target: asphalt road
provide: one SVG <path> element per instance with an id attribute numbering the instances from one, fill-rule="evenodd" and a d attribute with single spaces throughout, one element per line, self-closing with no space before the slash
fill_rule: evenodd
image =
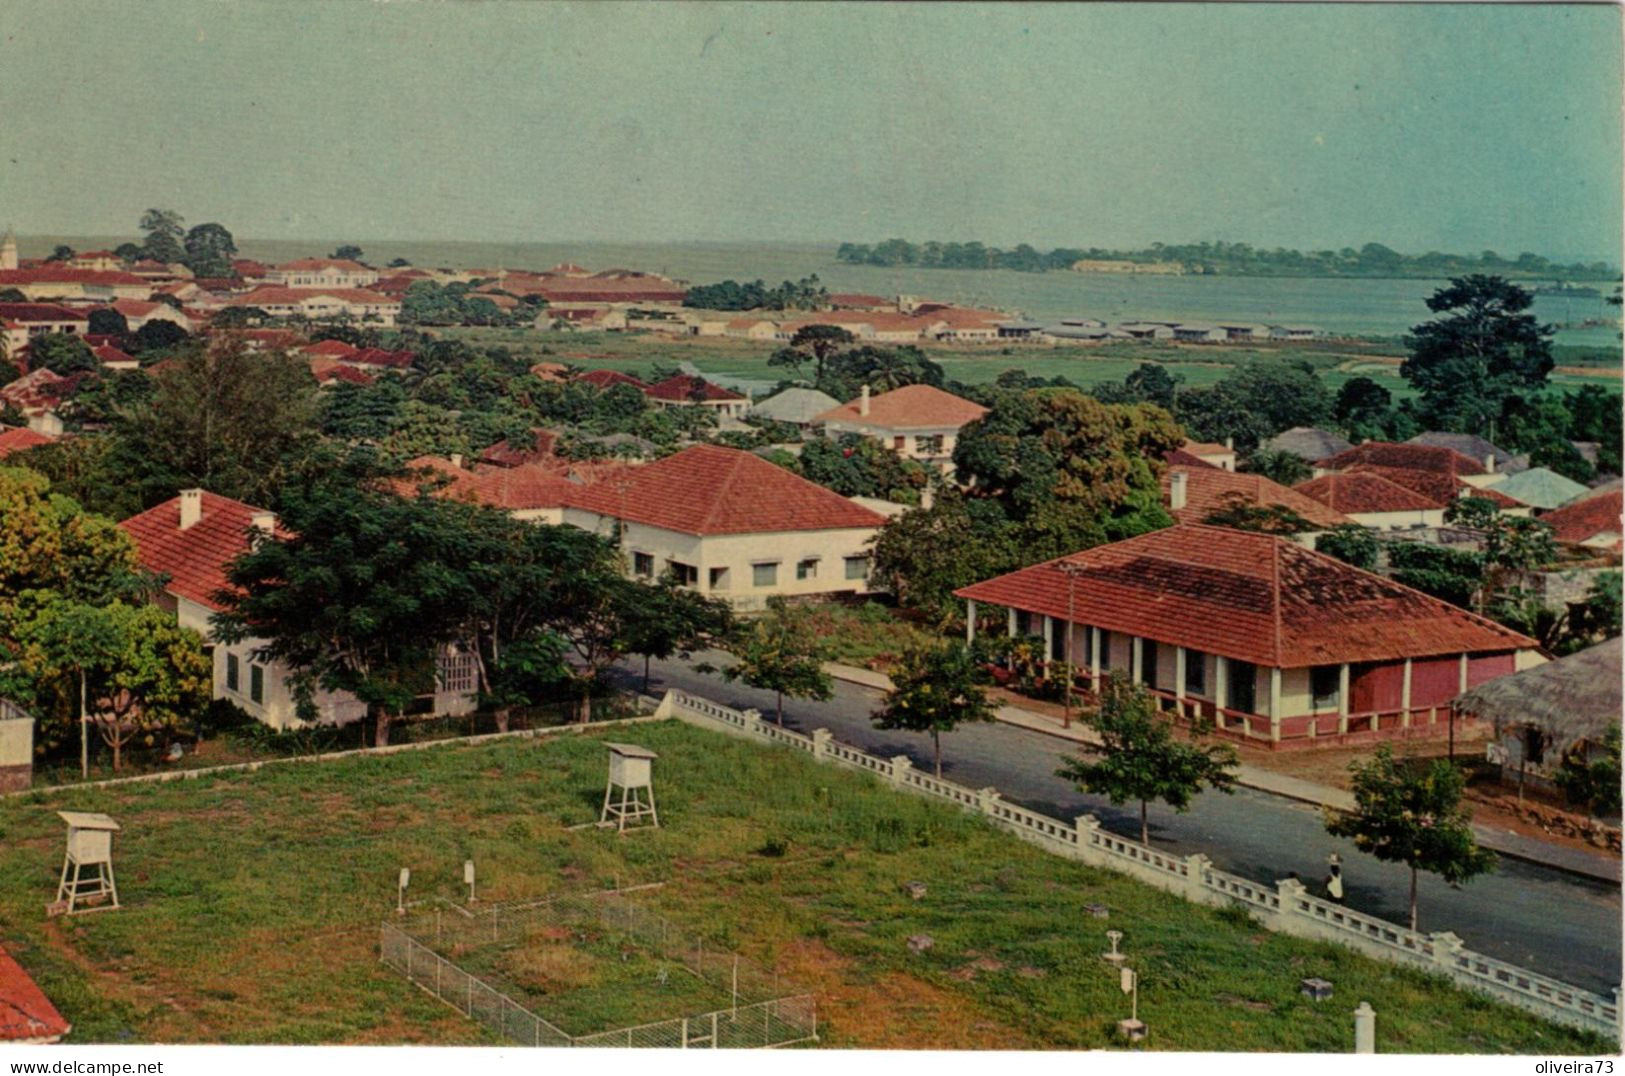
<path id="1" fill-rule="evenodd" d="M 1621 982 L 1621 903 L 1619 887 L 1503 857 L 1495 871 L 1456 890 L 1427 873 L 1419 882 L 1419 919 L 1423 931 L 1454 931 L 1472 949 L 1604 994 Z M 1352 908 L 1403 923 L 1407 915 L 1409 871 L 1358 852 L 1350 842 L 1326 835 L 1318 809 L 1254 790 L 1238 789 L 1231 795 L 1204 792 L 1184 815 L 1154 804 L 1149 813 L 1151 842 L 1178 853 L 1203 852 L 1220 868 L 1267 883 L 1296 872 L 1313 891 L 1322 893 L 1327 855 L 1336 850 L 1344 860 L 1345 902 Z M 1117 806 L 1082 793 L 1053 774 L 1062 754 L 1073 746 L 1053 737 L 1005 725 L 970 726 L 943 736 L 944 776 L 971 787 L 995 786 L 1006 799 L 1065 820 L 1091 812 L 1111 831 L 1138 837 L 1138 805 Z M 785 726 L 805 733 L 824 726 L 838 739 L 883 756 L 908 755 L 917 766 L 931 767 L 930 737 L 875 729 L 868 718 L 878 692 L 837 680 L 834 699 L 826 703 L 785 700 Z M 736 707 L 755 707 L 772 718 L 774 695 L 693 670 L 689 662 L 653 662 L 650 694 L 672 686 Z M 693 660 L 719 665 L 729 660 L 722 654 L 699 654 Z M 624 669 L 634 685 L 642 672 L 641 658 Z"/>

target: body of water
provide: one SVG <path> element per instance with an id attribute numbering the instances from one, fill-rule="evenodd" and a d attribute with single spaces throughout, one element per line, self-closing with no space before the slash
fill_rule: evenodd
<path id="1" fill-rule="evenodd" d="M 357 240 L 369 262 L 380 266 L 399 256 L 423 266 L 542 269 L 570 260 L 594 271 L 617 267 L 655 271 L 696 284 L 761 278 L 771 284 L 817 274 L 831 291 L 914 295 L 957 303 L 996 307 L 1045 322 L 1070 317 L 1094 317 L 1110 322 L 1137 319 L 1308 325 L 1329 334 L 1398 335 L 1432 316 L 1423 301 L 1445 281 L 1416 280 L 1173 276 L 954 270 L 847 265 L 834 260 L 834 244 L 691 243 L 686 244 L 393 242 Z M 1536 298 L 1535 313 L 1544 321 L 1563 324 L 1617 316 L 1618 310 L 1600 299 L 1550 295 Z M 329 253 L 337 243 L 241 239 L 242 256 L 273 263 Z M 19 240 L 23 256 L 44 256 L 60 241 L 81 250 L 112 247 L 133 237 L 29 237 Z M 1622 339 L 1618 328 L 1560 329 L 1556 338 L 1561 343 L 1618 348 Z"/>

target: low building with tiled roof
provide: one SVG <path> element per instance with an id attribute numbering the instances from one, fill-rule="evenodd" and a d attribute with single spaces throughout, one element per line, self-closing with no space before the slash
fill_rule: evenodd
<path id="1" fill-rule="evenodd" d="M 308 358 L 310 371 L 320 387 L 328 388 L 341 383 L 349 383 L 364 387 L 374 384 L 376 380 L 375 376 L 360 368 L 348 364 L 338 359 L 320 355 Z"/>
<path id="2" fill-rule="evenodd" d="M 1489 500 L 1507 514 L 1525 516 L 1532 514 L 1528 506 L 1491 488 L 1477 486 L 1467 481 L 1468 477 L 1449 472 L 1387 467 L 1358 464 L 1341 473 L 1366 473 L 1378 475 L 1432 501 L 1441 508 L 1448 508 L 1456 499 L 1469 496 Z"/>
<path id="3" fill-rule="evenodd" d="M 834 293 L 827 296 L 831 308 L 840 309 L 876 311 L 896 310 L 896 300 L 879 296 L 861 293 Z"/>
<path id="4" fill-rule="evenodd" d="M 92 347 L 92 353 L 101 368 L 111 370 L 133 370 L 139 368 L 139 363 L 137 359 L 113 344 L 105 343 Z"/>
<path id="5" fill-rule="evenodd" d="M 336 339 L 324 339 L 305 345 L 300 349 L 304 354 L 314 357 L 320 356 L 335 359 L 344 359 L 358 353 L 361 349 L 344 341 Z"/>
<path id="6" fill-rule="evenodd" d="M 1552 527 L 1556 540 L 1565 544 L 1619 552 L 1625 530 L 1622 514 L 1625 510 L 1620 483 L 1616 481 L 1607 488 L 1570 502 L 1562 507 L 1541 514 L 1539 518 Z"/>
<path id="7" fill-rule="evenodd" d="M 385 327 L 394 325 L 401 307 L 400 299 L 364 289 L 335 287 L 326 288 L 267 285 L 232 297 L 225 305 L 261 309 L 273 317 L 295 317 L 313 321 L 349 319 Z"/>
<path id="8" fill-rule="evenodd" d="M 1330 473 L 1300 483 L 1293 487 L 1298 493 L 1341 513 L 1363 526 L 1381 529 L 1394 529 L 1443 525 L 1446 504 L 1394 482 L 1372 469 Z"/>
<path id="9" fill-rule="evenodd" d="M 815 389 L 803 387 L 791 387 L 754 403 L 749 411 L 752 417 L 793 424 L 804 428 L 813 424 L 821 414 L 839 406 L 839 402 L 832 397 Z"/>
<path id="10" fill-rule="evenodd" d="M 869 544 L 886 519 L 877 513 L 748 452 L 711 445 L 696 445 L 660 460 L 602 477 L 570 494 L 563 521 L 618 540 L 634 576 L 652 580 L 671 572 L 685 585 L 744 609 L 761 608 L 768 597 L 868 592 Z"/>
<path id="11" fill-rule="evenodd" d="M 1266 451 L 1288 453 L 1310 463 L 1344 452 L 1354 447 L 1350 441 L 1336 433 L 1315 427 L 1294 427 L 1264 441 L 1260 447 Z"/>
<path id="12" fill-rule="evenodd" d="M 150 292 L 153 283 L 147 278 L 127 272 L 68 268 L 58 262 L 33 268 L 0 270 L 0 290 L 14 288 L 22 292 L 27 300 L 78 299 L 108 301 L 121 298 L 145 299 Z"/>
<path id="13" fill-rule="evenodd" d="M 1449 474 L 1456 476 L 1478 475 L 1486 473 L 1483 463 L 1450 448 L 1421 444 L 1368 441 L 1347 450 L 1316 461 L 1316 473 L 1344 470 L 1361 465 Z"/>
<path id="14" fill-rule="evenodd" d="M 1410 438 L 1406 443 L 1449 449 L 1477 462 L 1487 472 L 1515 474 L 1529 467 L 1527 455 L 1517 455 L 1508 452 L 1484 438 L 1471 434 L 1428 431 Z"/>
<path id="15" fill-rule="evenodd" d="M 1273 746 L 1311 747 L 1381 737 L 1444 734 L 1451 700 L 1471 686 L 1544 660 L 1532 639 L 1431 596 L 1275 536 L 1216 527 L 1181 525 L 1052 560 L 960 589 L 974 630 L 977 606 L 1003 607 L 1013 633 L 1042 636 L 1053 660 L 1070 660 L 1091 684 L 1114 671 L 1145 685 L 1167 707 L 1214 720 L 1224 732 Z"/>
<path id="16" fill-rule="evenodd" d="M 631 375 L 612 369 L 598 369 L 579 374 L 573 378 L 574 381 L 601 389 L 606 389 L 619 385 L 628 385 L 645 392 L 650 388 L 649 384 Z"/>
<path id="17" fill-rule="evenodd" d="M 813 422 L 822 426 L 826 436 L 835 437 L 849 433 L 859 434 L 880 441 L 904 457 L 943 466 L 951 461 L 960 430 L 969 423 L 980 419 L 989 411 L 986 407 L 933 386 L 917 384 L 874 395 L 866 384 L 857 399 L 814 416 Z"/>
<path id="18" fill-rule="evenodd" d="M 0 460 L 14 453 L 22 452 L 34 447 L 51 444 L 55 439 L 32 429 L 24 427 L 8 427 L 0 426 Z"/>
<path id="19" fill-rule="evenodd" d="M 501 467 L 512 467 L 554 459 L 554 452 L 558 439 L 557 432 L 543 428 L 533 428 L 525 438 L 506 438 L 481 451 L 479 459 L 481 463 Z"/>
<path id="20" fill-rule="evenodd" d="M 166 303 L 132 299 L 121 299 L 109 304 L 109 308 L 123 316 L 130 332 L 137 331 L 153 320 L 166 320 L 189 332 L 195 332 L 198 326 L 192 317 Z"/>
<path id="21" fill-rule="evenodd" d="M 11 406 L 22 412 L 28 419 L 29 428 L 54 437 L 62 432 L 62 422 L 56 415 L 62 403 L 73 395 L 86 375 L 82 373 L 67 376 L 59 375 L 47 368 L 39 367 L 0 387 L 0 408 Z"/>
<path id="22" fill-rule="evenodd" d="M 1588 493 L 1586 486 L 1544 467 L 1533 467 L 1479 488 L 1480 492 L 1489 491 L 1541 510 L 1553 510 Z"/>
<path id="23" fill-rule="evenodd" d="M 298 289 L 365 289 L 379 280 L 379 272 L 352 260 L 324 258 L 306 258 L 287 262 L 266 270 L 264 277 L 272 284 Z"/>
<path id="24" fill-rule="evenodd" d="M 1352 522 L 1348 517 L 1331 507 L 1261 475 L 1232 472 L 1208 465 L 1191 466 L 1174 464 L 1168 467 L 1161 479 L 1163 503 L 1178 523 L 1205 523 L 1213 515 L 1241 505 L 1288 510 L 1318 530 L 1327 530 Z"/>
<path id="25" fill-rule="evenodd" d="M 651 401 L 658 407 L 680 407 L 699 406 L 715 412 L 719 417 L 742 418 L 749 408 L 751 402 L 747 396 L 723 387 L 702 377 L 688 374 L 678 374 L 648 386 L 644 391 Z"/>
<path id="26" fill-rule="evenodd" d="M 409 477 L 396 483 L 396 488 L 404 492 L 422 490 L 434 496 L 505 510 L 518 520 L 558 525 L 563 522 L 564 510 L 569 496 L 581 487 L 557 472 L 532 464 L 509 466 L 480 466 L 470 471 L 458 461 L 424 455 L 411 460 L 406 466 Z"/>
<path id="27" fill-rule="evenodd" d="M 1179 451 L 1195 457 L 1215 468 L 1234 472 L 1237 468 L 1237 453 L 1231 440 L 1227 439 L 1224 443 L 1202 442 L 1187 438 L 1179 447 Z"/>
<path id="28" fill-rule="evenodd" d="M 4 948 L 0 946 L 0 1046 L 17 1046 L 56 1043 L 70 1032 L 71 1026 L 31 977 Z"/>

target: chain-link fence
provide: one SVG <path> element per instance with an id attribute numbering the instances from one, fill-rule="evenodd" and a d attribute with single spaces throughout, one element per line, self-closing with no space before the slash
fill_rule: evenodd
<path id="1" fill-rule="evenodd" d="M 382 962 L 406 974 L 412 981 L 509 1040 L 534 1045 L 762 1048 L 816 1040 L 816 1006 L 812 995 L 787 996 L 779 975 L 627 898 L 623 891 L 614 890 L 484 906 L 476 911 L 443 900 L 415 908 L 402 920 L 380 926 Z M 454 953 L 468 965 L 482 963 L 484 951 L 522 946 L 539 934 L 585 941 L 590 930 L 609 930 L 658 960 L 669 962 L 701 980 L 729 1002 L 725 1008 L 574 1037 L 441 954 Z"/>

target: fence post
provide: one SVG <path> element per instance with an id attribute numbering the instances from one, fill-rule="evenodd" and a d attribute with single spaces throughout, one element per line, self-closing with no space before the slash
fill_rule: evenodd
<path id="1" fill-rule="evenodd" d="M 760 733 L 764 731 L 762 726 L 763 718 L 761 711 L 753 708 L 747 708 L 739 712 L 746 722 L 746 727 L 754 730 Z"/>
<path id="2" fill-rule="evenodd" d="M 830 731 L 826 728 L 819 728 L 812 731 L 812 750 L 815 758 L 822 758 L 828 753 L 828 745 L 832 737 Z"/>
<path id="3" fill-rule="evenodd" d="M 1195 853 L 1186 857 L 1186 898 L 1194 903 L 1207 904 L 1214 903 L 1206 882 L 1206 871 L 1211 865 L 1211 859 L 1200 853 Z"/>
<path id="4" fill-rule="evenodd" d="M 1355 1054 L 1374 1054 L 1375 1013 L 1368 1002 L 1362 1001 L 1355 1011 Z"/>
<path id="5" fill-rule="evenodd" d="M 987 786 L 978 790 L 977 794 L 979 811 L 985 815 L 991 815 L 995 804 L 1000 798 L 1000 794 L 995 786 Z"/>
<path id="6" fill-rule="evenodd" d="M 1279 902 L 1276 919 L 1276 926 L 1282 933 L 1302 937 L 1314 936 L 1314 930 L 1306 930 L 1298 924 L 1301 918 L 1296 903 L 1306 894 L 1306 888 L 1301 881 L 1295 878 L 1278 879 L 1276 885 Z"/>
<path id="7" fill-rule="evenodd" d="M 718 1040 L 718 1014 L 714 1011 L 711 1015 L 711 1046 L 714 1050 L 719 1047 Z"/>
<path id="8" fill-rule="evenodd" d="M 1095 865 L 1102 865 L 1106 858 L 1095 846 L 1095 839 L 1101 827 L 1099 820 L 1093 815 L 1086 814 L 1077 816 L 1074 821 L 1077 838 L 1078 858 Z"/>
<path id="9" fill-rule="evenodd" d="M 1428 936 L 1433 946 L 1433 962 L 1448 978 L 1455 979 L 1458 974 L 1456 959 L 1464 948 L 1463 939 L 1449 931 L 1431 933 Z"/>
<path id="10" fill-rule="evenodd" d="M 902 786 L 908 772 L 912 769 L 912 763 L 906 755 L 896 755 L 891 760 L 891 771 L 890 778 L 893 784 Z"/>
<path id="11" fill-rule="evenodd" d="M 681 1021 L 681 1048 L 687 1049 L 689 1044 L 689 1022 L 687 1017 L 683 1017 Z"/>

